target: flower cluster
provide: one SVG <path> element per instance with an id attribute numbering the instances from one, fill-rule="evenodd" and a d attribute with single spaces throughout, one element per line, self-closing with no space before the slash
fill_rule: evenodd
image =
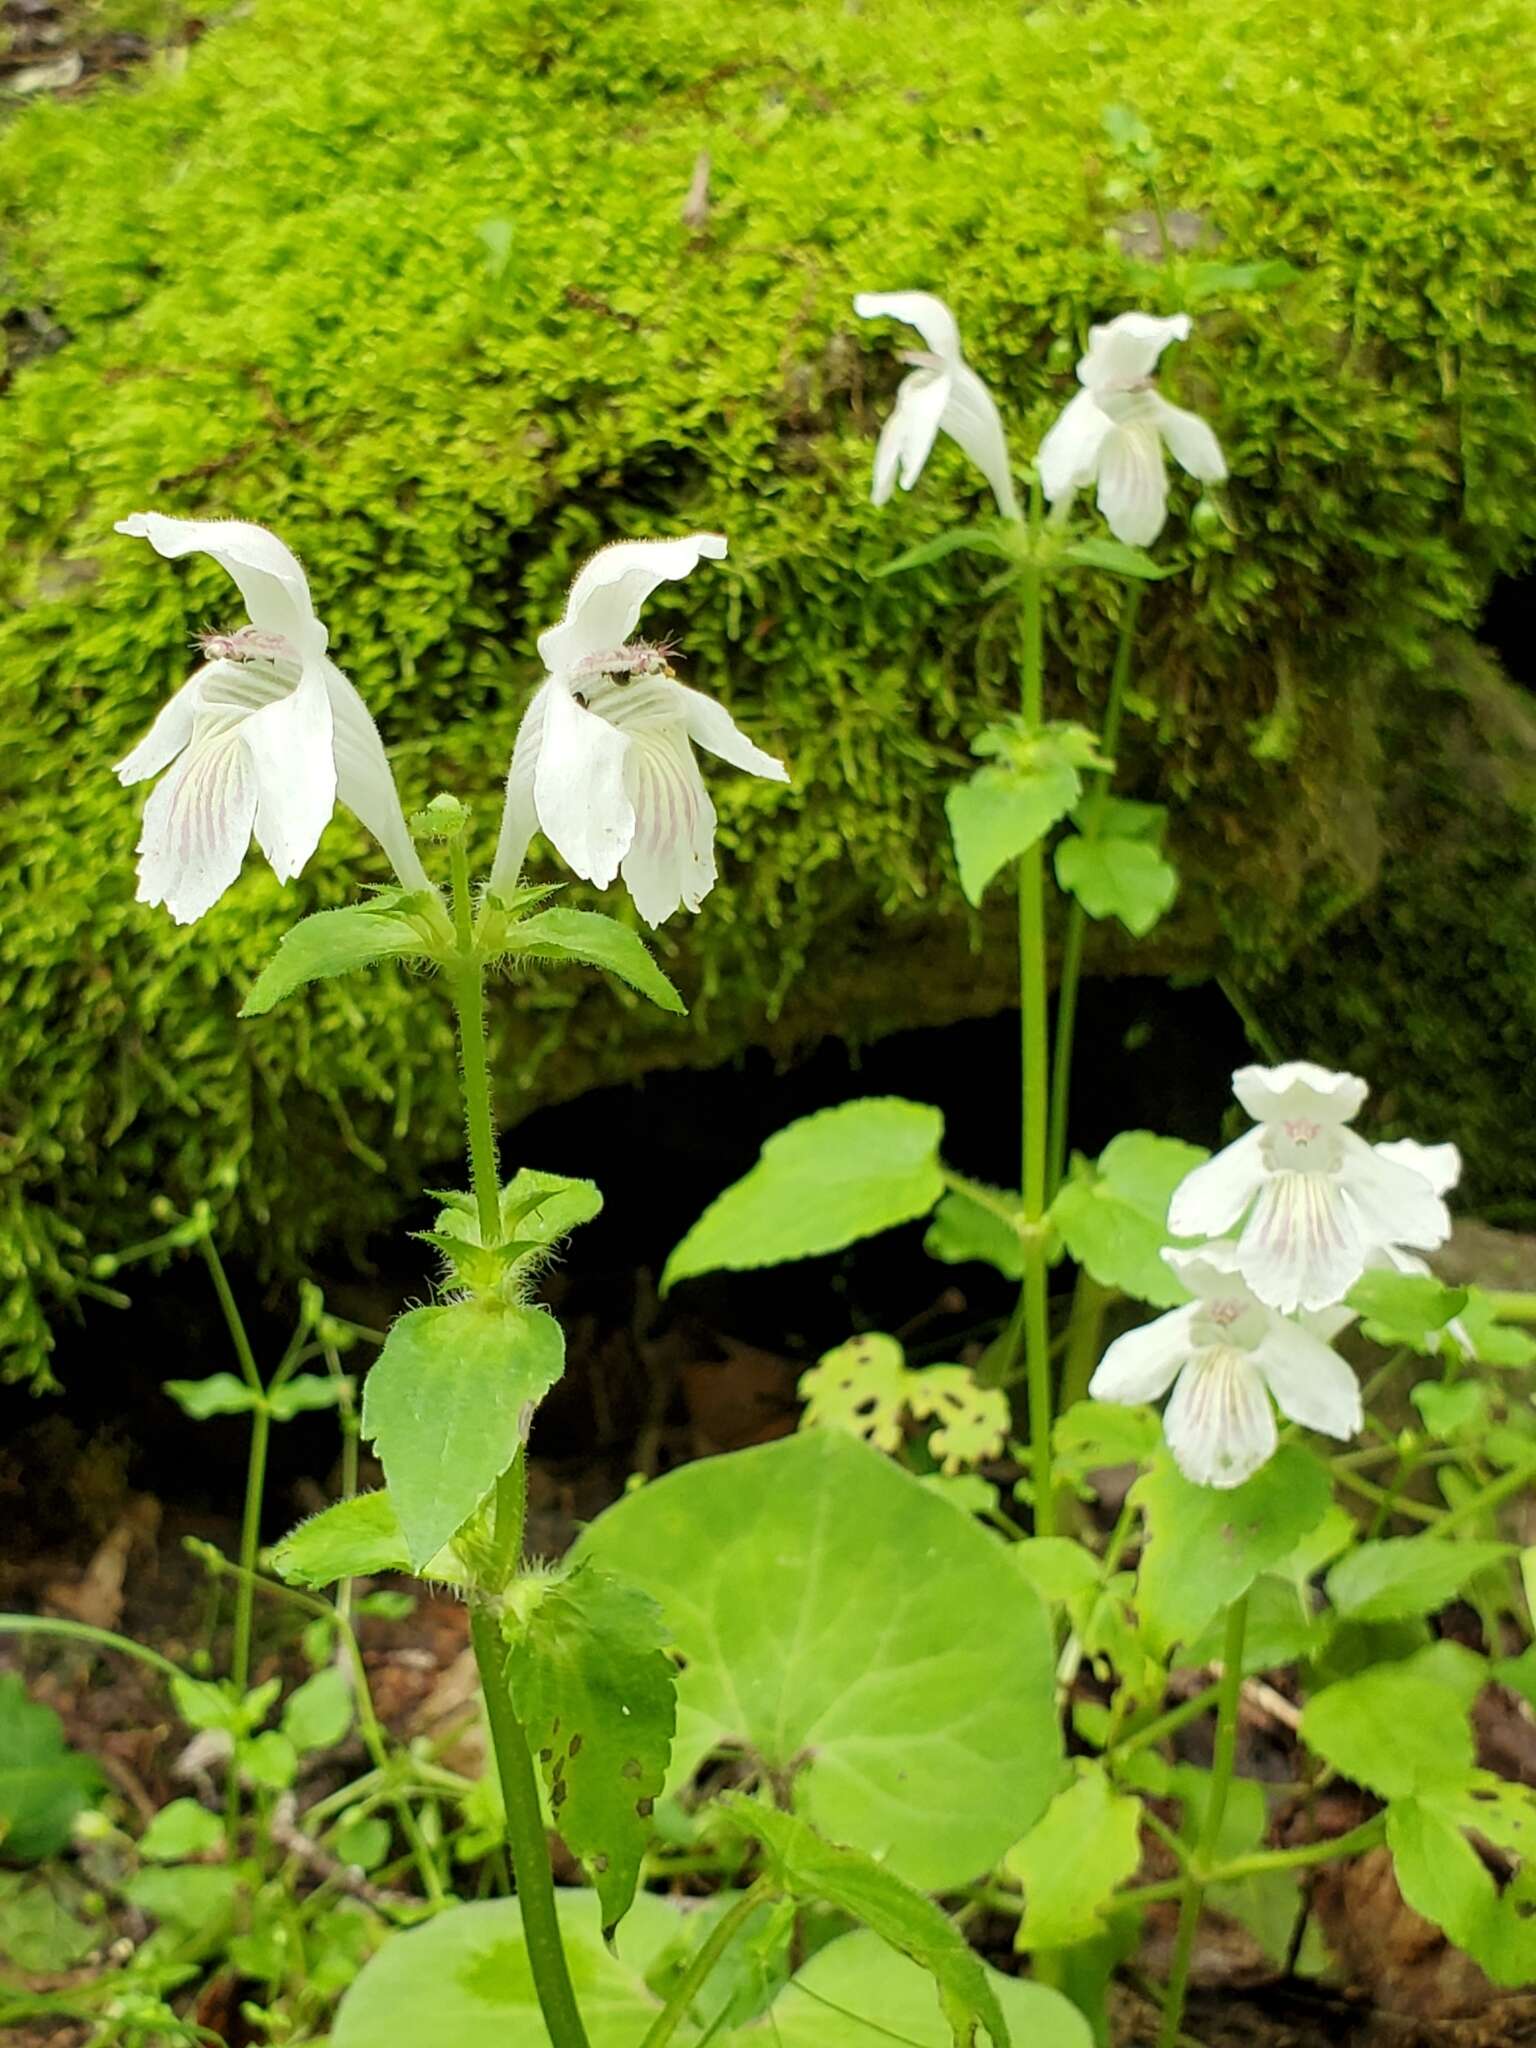
<path id="1" fill-rule="evenodd" d="M 1460 1159 L 1453 1144 L 1425 1147 L 1408 1140 L 1373 1146 L 1350 1128 L 1369 1092 L 1360 1078 L 1297 1060 L 1270 1068 L 1247 1066 L 1233 1076 L 1234 1093 L 1255 1127 L 1186 1177 L 1172 1197 L 1168 1221 L 1172 1235 L 1211 1240 L 1197 1248 L 1163 1253 L 1193 1300 L 1111 1343 L 1089 1386 L 1096 1398 L 1132 1403 L 1157 1400 L 1173 1388 L 1165 1417 L 1166 1441 L 1184 1473 L 1199 1484 L 1231 1488 L 1252 1475 L 1272 1455 L 1278 1437 L 1270 1396 L 1288 1418 L 1342 1440 L 1361 1428 L 1361 1400 L 1354 1373 L 1329 1343 L 1354 1318 L 1344 1299 L 1365 1271 L 1376 1266 L 1427 1272 L 1417 1253 L 1443 1244 L 1452 1226 L 1443 1198 L 1459 1177 Z"/>

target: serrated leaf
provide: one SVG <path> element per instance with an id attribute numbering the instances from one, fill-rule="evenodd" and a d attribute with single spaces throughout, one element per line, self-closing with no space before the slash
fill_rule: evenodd
<path id="1" fill-rule="evenodd" d="M 1078 833 L 1061 840 L 1055 851 L 1055 870 L 1059 886 L 1075 896 L 1088 916 L 1098 919 L 1114 916 L 1136 937 L 1148 934 L 1177 897 L 1178 873 L 1147 837 L 1123 837 L 1099 831 L 1091 836 Z"/>
<path id="2" fill-rule="evenodd" d="M 683 1278 L 720 1269 L 738 1270 L 773 1265 L 830 1252 L 928 1213 L 944 1190 L 938 1155 L 943 1132 L 943 1114 L 930 1106 L 891 1097 L 874 1097 L 837 1106 L 796 1121 L 767 1140 L 755 1168 L 713 1202 L 671 1254 L 662 1277 L 663 1294 Z"/>
<path id="3" fill-rule="evenodd" d="M 1458 1787 L 1427 1787 L 1411 1798 L 1395 1800 L 1388 1808 L 1387 1837 L 1399 1886 L 1409 1905 L 1436 1924 L 1499 1985 L 1525 1990 L 1536 1977 L 1536 1795 L 1528 1788 L 1476 1770 Z M 1519 1860 L 1514 1876 L 1501 1885 L 1467 1839 L 1470 1830 Z"/>
<path id="4" fill-rule="evenodd" d="M 589 1565 L 544 1590 L 523 1626 L 512 1634 L 506 1672 L 511 1693 L 548 1787 L 554 1824 L 567 1846 L 584 1864 L 598 1893 L 607 1940 L 633 1901 L 644 1850 L 653 1830 L 650 1813 L 663 1788 L 675 1724 L 675 1670 L 664 1649 L 669 1636 L 659 1607 L 643 1589 Z"/>
<path id="5" fill-rule="evenodd" d="M 551 1248 L 583 1224 L 594 1219 L 603 1209 L 603 1197 L 595 1182 L 524 1167 L 500 1191 L 500 1219 L 505 1251 L 515 1247 L 514 1262 Z M 450 1252 L 458 1244 L 480 1245 L 479 1217 L 474 1203 L 457 1198 L 439 1213 L 433 1233 L 419 1233 Z"/>
<path id="6" fill-rule="evenodd" d="M 1101 1766 L 1086 1765 L 1074 1783 L 1056 1797 L 1041 1820 L 1004 1858 L 1004 1868 L 1024 1886 L 1025 1910 L 1015 1938 L 1019 1949 L 1055 1949 L 1091 1939 L 1103 1930 L 1106 1910 L 1117 1890 L 1133 1876 L 1141 1860 L 1141 1801 L 1113 1791 Z"/>
<path id="7" fill-rule="evenodd" d="M 1465 1711 L 1455 1694 L 1437 1679 L 1397 1664 L 1384 1664 L 1325 1688 L 1306 1702 L 1299 1727 L 1304 1742 L 1341 1775 L 1390 1800 L 1442 1785 L 1463 1782 L 1475 1763 L 1473 1741 Z"/>
<path id="8" fill-rule="evenodd" d="M 29 1699 L 22 1679 L 15 1673 L 0 1674 L 0 1854 L 10 1861 L 33 1862 L 55 1854 L 67 1845 L 75 1816 L 91 1804 L 104 1788 L 104 1778 L 95 1760 L 68 1748 L 60 1718 L 50 1707 Z"/>
<path id="9" fill-rule="evenodd" d="M 1137 1602 L 1147 1635 L 1161 1648 L 1195 1640 L 1208 1623 L 1297 1546 L 1323 1520 L 1332 1499 L 1328 1471 L 1312 1453 L 1300 1445 L 1284 1445 L 1253 1477 L 1231 1490 L 1200 1487 L 1182 1476 L 1166 1451 L 1137 1483 L 1130 1498 L 1145 1511 L 1148 1535 L 1137 1580 Z"/>
<path id="10" fill-rule="evenodd" d="M 337 1502 L 294 1529 L 273 1548 L 269 1555 L 270 1568 L 289 1584 L 315 1589 L 347 1577 L 411 1570 L 408 1546 L 388 1491 L 380 1489 Z"/>
<path id="11" fill-rule="evenodd" d="M 264 1014 L 302 985 L 358 969 L 387 958 L 431 957 L 431 949 L 418 928 L 391 906 L 400 899 L 393 897 L 383 904 L 366 904 L 315 913 L 292 928 L 281 941 L 275 955 L 258 976 L 239 1014 L 244 1019 Z"/>
<path id="12" fill-rule="evenodd" d="M 365 1382 L 361 1434 L 376 1446 L 413 1569 L 420 1572 L 473 1514 L 521 1449 L 525 1407 L 538 1401 L 562 1375 L 565 1348 L 559 1325 L 542 1310 L 491 1299 L 410 1310 L 395 1322 Z"/>
<path id="13" fill-rule="evenodd" d="M 261 1405 L 262 1397 L 243 1380 L 230 1372 L 218 1372 L 197 1380 L 170 1380 L 162 1383 L 163 1390 L 191 1419 L 202 1420 L 215 1416 L 250 1412 Z"/>
<path id="14" fill-rule="evenodd" d="M 511 925 L 506 936 L 507 951 L 512 955 L 583 964 L 610 973 L 663 1009 L 677 1015 L 687 1015 L 685 1003 L 635 931 L 600 913 L 557 908 L 536 913 Z"/>
<path id="15" fill-rule="evenodd" d="M 1187 1293 L 1160 1255 L 1163 1247 L 1180 1242 L 1167 1231 L 1168 1206 L 1178 1184 L 1210 1155 L 1202 1148 L 1141 1130 L 1119 1134 L 1092 1165 L 1075 1158 L 1072 1174 L 1058 1191 L 1049 1214 L 1069 1253 L 1103 1286 L 1115 1288 L 1157 1307 L 1170 1308 L 1188 1299 Z"/>
<path id="16" fill-rule="evenodd" d="M 1065 550 L 1062 559 L 1070 566 L 1105 570 L 1126 579 L 1143 582 L 1162 580 L 1180 572 L 1177 565 L 1161 565 L 1141 548 L 1103 537 L 1088 537 L 1075 542 Z"/>
<path id="17" fill-rule="evenodd" d="M 1076 804 L 1082 788 L 1080 773 L 1064 749 L 1041 740 L 1029 765 L 1013 760 L 988 763 L 976 771 L 968 781 L 952 786 L 945 803 L 963 893 L 972 906 L 979 906 L 988 885 L 1002 868 L 1036 844 Z"/>
<path id="18" fill-rule="evenodd" d="M 1478 1572 L 1514 1553 L 1511 1545 L 1476 1541 L 1454 1541 L 1430 1534 L 1362 1543 L 1332 1567 L 1325 1581 L 1329 1597 L 1342 1617 L 1362 1622 L 1389 1621 L 1434 1614 L 1456 1596 Z"/>
<path id="19" fill-rule="evenodd" d="M 974 2041 L 978 2022 L 997 2048 L 1011 2048 L 1007 2023 L 983 1965 L 947 1916 L 932 1902 L 860 1850 L 826 1841 L 797 1817 L 732 1794 L 719 1803 L 733 1830 L 762 1844 L 773 1878 L 793 1897 L 807 1904 L 825 1904 L 847 1913 L 934 1977 L 942 2008 L 959 2048 Z"/>
<path id="20" fill-rule="evenodd" d="M 328 1665 L 303 1682 L 283 1705 L 281 1729 L 299 1753 L 333 1747 L 342 1740 L 353 1723 L 354 1707 L 352 1691 L 340 1669 Z"/>
<path id="21" fill-rule="evenodd" d="M 1444 1328 L 1467 1306 L 1467 1290 L 1447 1287 L 1429 1275 L 1416 1275 L 1383 1268 L 1368 1271 L 1350 1288 L 1346 1303 L 1361 1315 L 1364 1335 L 1387 1348 L 1406 1347 L 1428 1356 L 1438 1350 Z"/>
<path id="22" fill-rule="evenodd" d="M 685 1665 L 679 1676 L 678 1731 L 668 1783 L 683 1786 L 714 1748 L 748 1749 L 775 1780 L 792 1786 L 796 1810 L 828 1834 L 878 1853 L 909 1882 L 934 1890 L 964 1884 L 999 1857 L 1035 1820 L 1056 1788 L 1060 1751 L 1054 1700 L 1054 1652 L 1045 1608 L 997 1540 L 876 1452 L 838 1430 L 819 1430 L 686 1466 L 623 1497 L 582 1534 L 575 1553 L 638 1580 L 661 1602 Z"/>
<path id="23" fill-rule="evenodd" d="M 942 1196 L 924 1240 L 924 1251 L 943 1263 L 956 1264 L 977 1260 L 991 1265 L 1008 1279 L 1023 1279 L 1023 1243 L 1018 1231 L 1001 1215 L 962 1190 L 950 1189 Z M 998 1201 L 1019 1206 L 1019 1196 L 998 1190 Z"/>

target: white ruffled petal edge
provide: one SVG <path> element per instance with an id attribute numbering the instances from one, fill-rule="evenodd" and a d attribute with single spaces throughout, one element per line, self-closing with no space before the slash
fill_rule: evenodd
<path id="1" fill-rule="evenodd" d="M 1263 1132 L 1254 1128 L 1187 1175 L 1174 1192 L 1169 1206 L 1168 1225 L 1172 1235 L 1185 1238 L 1218 1237 L 1238 1222 L 1262 1186 L 1267 1175 L 1262 1152 Z"/>

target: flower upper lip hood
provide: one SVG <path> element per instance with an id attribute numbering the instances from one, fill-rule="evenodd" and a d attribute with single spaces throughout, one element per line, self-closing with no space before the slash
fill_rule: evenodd
<path id="1" fill-rule="evenodd" d="M 592 557 L 576 575 L 561 622 L 541 633 L 537 646 L 549 674 L 527 709 L 516 737 L 490 887 L 504 897 L 514 888 L 532 835 L 540 829 L 576 873 L 604 888 L 621 872 L 642 917 L 654 927 L 682 906 L 696 911 L 715 880 L 714 835 L 716 816 L 692 750 L 696 743 L 751 774 L 787 783 L 786 767 L 744 737 L 721 705 L 676 681 L 659 649 L 629 643 L 645 601 L 661 582 L 683 579 L 704 559 L 723 559 L 728 545 L 720 534 L 697 534 L 676 539 L 615 542 Z"/>
<path id="2" fill-rule="evenodd" d="M 948 433 L 983 473 L 1005 518 L 1018 519 L 1019 510 L 1001 417 L 986 385 L 964 359 L 957 321 L 947 305 L 936 296 L 920 291 L 858 294 L 853 304 L 860 318 L 893 317 L 919 330 L 928 352 L 909 356 L 915 371 L 901 384 L 893 410 L 881 432 L 875 458 L 872 498 L 877 506 L 887 501 L 898 478 L 904 490 L 913 488 L 940 429 Z"/>
<path id="3" fill-rule="evenodd" d="M 327 656 L 328 633 L 314 612 L 306 578 L 294 554 L 270 532 L 247 522 L 183 520 L 142 512 L 119 522 L 116 531 L 146 540 L 167 559 L 204 551 L 234 578 L 246 602 L 250 627 L 205 642 L 211 657 L 162 709 L 144 739 L 114 766 L 121 782 L 130 784 L 167 771 L 145 804 L 140 841 L 138 901 L 165 904 L 177 922 L 190 923 L 206 912 L 236 878 L 253 834 L 280 881 L 290 880 L 307 864 L 340 796 L 380 842 L 408 890 L 430 886 L 414 848 L 378 732 L 354 687 Z"/>
<path id="4" fill-rule="evenodd" d="M 1043 490 L 1052 504 L 1096 483 L 1099 508 L 1115 536 L 1128 545 L 1149 545 L 1162 529 L 1168 509 L 1164 448 L 1187 472 L 1203 482 L 1219 482 L 1228 472 L 1216 435 L 1200 417 L 1165 400 L 1151 383 L 1160 355 L 1170 342 L 1186 339 L 1192 328 L 1188 315 L 1161 317 L 1131 311 L 1090 330 L 1089 346 L 1076 368 L 1082 389 L 1070 402 L 1042 441 L 1037 462 Z"/>

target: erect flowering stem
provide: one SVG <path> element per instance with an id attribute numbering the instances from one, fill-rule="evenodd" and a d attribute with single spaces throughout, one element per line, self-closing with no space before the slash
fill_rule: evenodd
<path id="1" fill-rule="evenodd" d="M 1074 896 L 1068 904 L 1057 990 L 1055 1037 L 1051 1089 L 1048 1189 L 1053 1197 L 1065 1170 L 1076 1013 L 1087 919 L 1081 903 Z M 1116 653 L 1100 738 L 1100 753 L 1113 761 L 1122 720 L 1142 591 L 1140 582 L 1128 581 L 1123 602 Z M 1096 838 L 1101 829 L 1107 787 L 1101 783 L 1092 793 L 1082 815 L 1081 831 L 1085 837 Z"/>
<path id="2" fill-rule="evenodd" d="M 1218 1689 L 1215 1745 L 1206 1806 L 1195 1852 L 1182 1885 L 1179 1917 L 1157 2048 L 1175 2048 L 1179 2035 L 1196 1933 L 1204 1893 L 1214 1867 L 1235 1759 L 1247 1613 L 1246 1593 L 1227 1610 L 1222 1671 Z"/>
<path id="3" fill-rule="evenodd" d="M 487 1052 L 482 965 L 475 952 L 472 903 L 465 838 L 461 830 L 450 841 L 452 900 L 456 953 L 451 969 L 451 984 L 458 1024 L 462 1089 L 466 1117 L 470 1171 L 482 1246 L 495 1248 L 501 1236 L 497 1153 Z"/>

